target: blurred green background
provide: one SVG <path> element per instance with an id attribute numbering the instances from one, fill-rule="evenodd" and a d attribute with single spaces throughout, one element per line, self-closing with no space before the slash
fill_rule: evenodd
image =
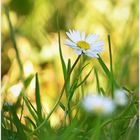
<path id="1" fill-rule="evenodd" d="M 10 35 L 9 25 L 8 22 L 4 7 L 7 6 L 9 10 L 10 17 L 16 38 L 16 41 L 19 53 L 23 66 L 24 74 L 22 75 L 25 79 L 32 74 L 38 72 L 41 92 L 41 96 L 44 112 L 49 112 L 58 96 L 60 90 L 63 84 L 63 79 L 62 70 L 60 62 L 58 46 L 57 28 L 56 19 L 59 12 L 59 21 L 61 32 L 62 51 L 66 62 L 70 57 L 73 62 L 77 55 L 73 51 L 72 49 L 64 45 L 64 41 L 66 38 L 65 32 L 69 29 L 77 29 L 81 31 L 85 31 L 87 33 L 95 33 L 101 35 L 101 36 L 105 43 L 105 50 L 101 55 L 105 63 L 109 66 L 109 55 L 108 50 L 107 35 L 110 34 L 111 38 L 113 58 L 113 63 L 114 75 L 121 85 L 129 88 L 138 94 L 138 0 L 85 0 L 35 0 L 25 0 L 21 1 L 17 0 L 2 0 L 2 50 L 2 102 L 5 101 L 13 103 L 16 102 L 18 96 L 23 86 L 19 67 L 17 62 L 16 55 Z M 101 84 L 105 89 L 107 93 L 108 91 L 105 74 L 95 59 L 89 61 L 96 66 L 99 72 L 99 79 Z M 93 72 L 87 81 L 87 85 L 84 92 L 88 92 L 92 91 L 96 93 L 95 76 Z M 35 80 L 33 79 L 26 93 L 33 104 L 35 100 L 34 94 L 35 90 Z M 61 116 L 63 110 L 59 109 L 56 113 L 52 115 L 51 119 L 52 125 L 56 125 L 62 117 L 54 117 L 57 115 Z M 28 113 L 25 109 L 24 113 Z"/>

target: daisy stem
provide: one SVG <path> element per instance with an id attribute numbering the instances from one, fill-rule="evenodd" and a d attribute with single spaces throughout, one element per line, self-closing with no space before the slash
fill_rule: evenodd
<path id="1" fill-rule="evenodd" d="M 70 76 L 74 68 L 79 60 L 81 56 L 82 55 L 79 55 L 72 66 L 67 76 L 63 86 L 61 90 L 60 95 L 52 110 L 50 112 L 46 118 L 34 131 L 29 134 L 29 136 L 33 135 L 33 134 L 43 127 L 47 122 L 52 114 L 59 104 L 60 101 L 63 95 L 65 89 L 66 83 Z"/>

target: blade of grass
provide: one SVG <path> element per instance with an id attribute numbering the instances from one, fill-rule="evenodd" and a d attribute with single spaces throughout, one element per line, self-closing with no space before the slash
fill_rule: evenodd
<path id="1" fill-rule="evenodd" d="M 67 110 L 66 109 L 64 105 L 60 102 L 59 104 L 63 111 Z"/>
<path id="2" fill-rule="evenodd" d="M 24 95 L 25 100 L 27 100 L 29 105 L 30 105 L 34 112 L 37 114 L 37 110 L 35 108 L 31 103 L 29 99 L 25 96 Z"/>
<path id="3" fill-rule="evenodd" d="M 23 78 L 24 70 L 23 72 L 23 67 L 20 57 L 18 48 L 16 42 L 15 35 L 12 24 L 10 19 L 8 7 L 5 6 L 5 12 L 7 17 L 10 30 L 11 39 L 13 44 L 14 50 L 15 48 L 16 55 L 16 59 L 17 59 L 20 70 L 20 74 L 21 78 Z"/>
<path id="4" fill-rule="evenodd" d="M 13 117 L 13 121 L 17 129 L 17 137 L 22 140 L 27 140 L 27 138 L 22 126 L 22 125 L 18 117 L 14 108 L 13 106 L 12 111 Z"/>
<path id="5" fill-rule="evenodd" d="M 69 96 L 68 96 L 68 100 L 67 100 L 67 109 L 68 109 L 68 111 L 66 110 L 67 112 L 70 112 L 70 103 L 73 96 L 73 95 L 75 91 L 78 87 L 77 88 L 78 81 L 83 70 L 84 70 L 85 67 L 90 63 L 85 64 L 82 68 L 80 67 L 80 69 L 78 69 L 78 73 L 76 71 L 74 77 L 71 87 L 70 87 Z M 89 77 L 87 76 L 89 73 L 86 75 L 84 79 L 86 80 Z M 82 85 L 82 82 L 81 85 Z M 81 86 L 79 85 L 79 86 Z M 87 78 L 86 77 L 87 77 Z M 86 78 L 86 79 L 85 78 Z M 67 113 L 66 113 L 67 114 Z"/>
<path id="6" fill-rule="evenodd" d="M 109 50 L 110 62 L 110 70 L 113 75 L 113 71 L 112 60 L 112 55 L 111 46 L 110 35 L 108 35 L 108 42 Z"/>
<path id="7" fill-rule="evenodd" d="M 35 130 L 36 126 L 35 123 L 31 120 L 33 119 L 31 119 L 27 116 L 23 117 L 27 120 L 29 121 L 27 122 L 30 122 L 34 128 Z"/>
<path id="8" fill-rule="evenodd" d="M 9 112 L 10 124 L 10 129 L 12 133 L 11 134 L 12 138 L 13 136 L 13 125 L 12 118 L 12 114 L 13 113 Z M 20 120 L 20 122 L 21 122 L 21 121 Z"/>
<path id="9" fill-rule="evenodd" d="M 111 46 L 110 35 L 108 35 L 108 42 L 109 50 L 110 64 L 110 71 L 112 75 L 113 78 L 111 79 L 111 94 L 113 98 L 114 95 L 114 84 L 113 79 L 114 79 L 113 70 L 112 61 L 112 57 Z"/>
<path id="10" fill-rule="evenodd" d="M 24 88 L 26 89 L 28 87 L 34 76 L 33 74 L 29 75 L 24 81 Z"/>
<path id="11" fill-rule="evenodd" d="M 105 92 L 103 88 L 101 86 L 100 90 L 103 95 L 105 95 Z"/>
<path id="12" fill-rule="evenodd" d="M 70 104 L 68 102 L 69 101 L 67 101 L 67 105 L 66 109 L 67 108 L 66 110 L 65 108 L 65 119 L 66 119 L 67 115 L 68 112 L 69 120 L 71 123 L 71 117 Z M 70 77 L 66 82 L 66 94 L 67 100 L 68 100 L 68 98 L 70 93 Z M 71 68 L 71 61 L 72 60 L 68 59 L 67 69 L 67 73 L 68 75 Z M 64 119 L 64 123 L 65 125 L 66 120 L 65 121 Z"/>
<path id="13" fill-rule="evenodd" d="M 91 139 L 99 140 L 100 138 L 100 133 L 101 129 L 100 128 L 101 118 L 99 118 L 101 117 L 97 118 L 94 130 L 92 133 L 93 133 Z M 94 132 L 95 130 L 96 132 L 97 133 Z"/>
<path id="14" fill-rule="evenodd" d="M 127 119 L 130 119 L 134 117 L 132 116 L 127 116 L 123 117 L 118 117 L 114 118 L 114 121 L 121 120 L 125 119 L 123 120 Z M 113 121 L 111 120 L 113 119 L 110 119 L 104 122 L 100 125 L 100 128 L 104 127 Z"/>
<path id="15" fill-rule="evenodd" d="M 21 111 L 20 118 L 20 122 L 22 119 L 24 107 L 24 99 L 21 106 Z"/>
<path id="16" fill-rule="evenodd" d="M 81 56 L 82 55 L 79 55 L 72 66 L 70 71 L 69 74 L 68 74 L 64 84 L 60 93 L 60 95 L 53 108 L 48 115 L 44 120 L 33 132 L 28 135 L 29 136 L 31 136 L 32 135 L 44 126 L 52 114 L 55 110 L 59 104 L 64 92 L 66 84 L 67 78 L 68 80 L 74 68 L 78 62 Z"/>
<path id="17" fill-rule="evenodd" d="M 69 105 L 72 97 L 73 96 L 75 90 L 84 83 L 84 81 L 86 81 L 86 79 L 88 78 L 89 75 L 90 75 L 91 71 L 89 71 L 89 73 L 84 77 L 84 79 L 78 84 L 78 80 L 79 80 L 80 76 L 85 67 L 90 63 L 87 64 L 83 66 L 80 70 L 79 69 L 78 70 L 79 71 L 77 75 L 77 72 L 75 72 L 76 74 L 73 80 L 73 82 L 72 82 L 72 86 L 70 87 L 70 93 L 68 98 L 68 101 L 67 101 Z M 92 70 L 92 69 L 91 69 Z M 77 84 L 78 84 L 78 85 Z"/>
<path id="18" fill-rule="evenodd" d="M 133 132 L 134 128 L 138 121 L 136 120 L 138 120 L 138 116 L 136 114 L 131 120 L 128 127 L 127 133 L 128 134 L 124 136 L 127 136 L 125 138 L 126 140 L 130 140 L 131 133 Z"/>
<path id="19" fill-rule="evenodd" d="M 61 42 L 60 33 L 59 20 L 59 15 L 57 15 L 57 22 L 58 34 L 58 38 L 59 50 L 60 58 L 62 66 L 64 78 L 66 81 L 66 66 L 63 56 L 61 48 Z"/>
<path id="20" fill-rule="evenodd" d="M 70 84 L 70 77 L 66 82 L 66 96 L 67 98 L 69 94 Z M 68 59 L 67 70 L 67 74 L 68 74 L 71 68 L 71 61 L 72 60 Z"/>
<path id="21" fill-rule="evenodd" d="M 38 121 L 37 116 L 35 112 L 32 107 L 31 107 L 29 102 L 27 98 L 27 97 L 24 96 L 23 99 L 24 99 L 28 109 L 33 118 L 37 121 L 37 119 Z"/>
<path id="22" fill-rule="evenodd" d="M 36 72 L 35 78 L 36 76 L 35 89 L 35 96 L 37 108 L 37 112 L 38 118 L 41 123 L 42 119 L 42 108 L 40 96 L 40 90 L 38 78 L 38 74 Z"/>
<path id="23" fill-rule="evenodd" d="M 93 66 L 91 69 L 81 82 L 78 84 L 76 88 L 78 88 L 80 86 L 86 81 L 93 69 Z"/>
<path id="24" fill-rule="evenodd" d="M 80 79 L 80 74 L 77 79 L 77 81 L 76 79 L 72 85 L 71 89 L 70 90 L 70 94 L 68 98 L 67 104 L 68 112 L 67 110 L 69 117 L 70 122 L 71 120 L 72 116 L 71 118 L 72 114 L 71 116 L 70 104 L 75 91 L 75 90 L 85 82 L 89 76 L 93 68 L 92 66 L 92 68 L 84 78 L 77 86 L 78 80 L 79 77 Z M 81 73 L 82 71 L 83 70 L 85 66 L 82 68 Z"/>
<path id="25" fill-rule="evenodd" d="M 85 64 L 82 68 L 81 65 L 79 69 L 78 67 L 78 71 L 77 69 L 74 73 L 72 84 L 73 85 L 77 83 L 79 78 L 80 78 L 81 74 L 84 69 L 89 63 Z"/>
<path id="26" fill-rule="evenodd" d="M 100 64 L 102 68 L 106 74 L 108 78 L 108 79 L 113 81 L 115 86 L 118 88 L 119 88 L 119 85 L 118 84 L 113 77 L 111 73 L 105 64 L 100 56 L 98 54 L 98 61 Z"/>
<path id="27" fill-rule="evenodd" d="M 101 94 L 100 89 L 99 79 L 98 74 L 96 68 L 94 68 L 94 71 L 96 79 L 97 89 L 99 94 Z"/>
<path id="28" fill-rule="evenodd" d="M 15 105 L 17 109 L 20 105 L 22 98 L 24 95 L 25 91 L 29 85 L 32 80 L 34 76 L 32 75 L 31 75 L 25 79 L 24 80 L 24 87 L 21 92 L 20 95 L 19 95 L 17 100 L 15 104 Z"/>

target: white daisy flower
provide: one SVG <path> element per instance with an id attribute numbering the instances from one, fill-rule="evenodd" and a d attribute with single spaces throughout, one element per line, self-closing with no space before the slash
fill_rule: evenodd
<path id="1" fill-rule="evenodd" d="M 97 54 L 103 51 L 104 42 L 98 38 L 100 37 L 95 34 L 94 35 L 90 34 L 86 36 L 85 33 L 85 32 L 80 33 L 80 31 L 76 30 L 69 30 L 69 32 L 66 32 L 66 33 L 69 38 L 70 39 L 66 39 L 64 44 L 67 45 L 72 48 L 76 50 L 74 51 L 79 55 L 83 53 L 90 57 L 94 57 L 98 58 L 98 55 Z"/>
<path id="2" fill-rule="evenodd" d="M 106 97 L 98 95 L 87 95 L 83 100 L 82 104 L 83 104 L 84 109 L 88 112 L 92 112 L 98 115 L 107 115 L 113 112 L 115 108 L 115 105 L 113 101 L 108 97 Z"/>
<path id="3" fill-rule="evenodd" d="M 114 100 L 117 105 L 121 106 L 125 106 L 128 102 L 128 98 L 125 91 L 120 89 L 118 90 L 116 90 L 114 94 Z"/>

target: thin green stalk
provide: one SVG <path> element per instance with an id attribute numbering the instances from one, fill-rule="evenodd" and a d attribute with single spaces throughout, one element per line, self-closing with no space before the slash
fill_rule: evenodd
<path id="1" fill-rule="evenodd" d="M 40 94 L 40 89 L 38 77 L 38 76 L 37 72 L 35 76 L 36 77 L 35 86 L 35 97 L 37 110 L 37 114 L 39 119 L 39 124 L 42 120 L 42 108 L 41 101 L 40 97 L 41 99 Z"/>
<path id="2" fill-rule="evenodd" d="M 59 15 L 57 15 L 57 22 L 58 34 L 58 38 L 59 50 L 60 58 L 62 66 L 63 73 L 64 77 L 64 80 L 66 80 L 66 67 L 65 63 L 62 52 L 61 47 L 61 42 L 60 33 L 59 20 Z"/>
<path id="3" fill-rule="evenodd" d="M 70 123 L 71 123 L 71 119 L 72 117 L 71 113 L 70 102 L 68 102 L 68 107 L 67 105 L 68 110 L 67 114 L 68 113 Z"/>
<path id="4" fill-rule="evenodd" d="M 10 120 L 10 125 L 11 135 L 13 138 L 13 129 L 12 118 L 12 114 L 13 113 L 9 112 L 10 116 L 9 114 Z"/>
<path id="5" fill-rule="evenodd" d="M 110 62 L 110 70 L 113 75 L 113 71 L 112 60 L 112 55 L 111 46 L 110 35 L 108 35 L 108 42 L 109 50 Z"/>
<path id="6" fill-rule="evenodd" d="M 66 78 L 65 82 L 60 93 L 60 95 L 52 110 L 50 112 L 44 121 L 31 133 L 28 135 L 31 136 L 32 135 L 45 125 L 46 123 L 47 122 L 54 111 L 59 104 L 60 101 L 63 95 L 65 89 L 67 78 L 68 80 L 73 70 L 81 56 L 80 54 L 75 61 L 69 72 L 69 73 Z"/>
<path id="7" fill-rule="evenodd" d="M 122 118 L 120 117 L 114 118 L 114 121 L 121 120 L 125 119 L 123 120 L 128 119 L 130 119 L 134 116 L 127 116 Z M 109 120 L 103 123 L 100 127 L 101 128 L 105 127 L 107 125 L 112 122 L 112 119 Z"/>
<path id="8" fill-rule="evenodd" d="M 82 99 L 84 96 L 84 87 L 82 83 L 81 88 Z M 80 66 L 82 66 L 84 61 L 84 56 L 83 54 L 81 61 L 80 62 Z M 82 75 L 80 75 L 80 81 L 82 81 Z"/>
<path id="9" fill-rule="evenodd" d="M 95 127 L 93 130 L 93 134 L 91 138 L 92 139 L 98 140 L 100 137 L 100 133 L 101 129 L 100 128 L 101 118 L 99 118 L 101 117 L 97 118 L 96 122 L 96 126 Z M 97 133 L 94 132 L 95 130 L 96 132 Z"/>
<path id="10" fill-rule="evenodd" d="M 23 115 L 24 103 L 24 99 L 21 107 L 21 108 L 20 121 L 21 121 Z"/>
<path id="11" fill-rule="evenodd" d="M 98 61 L 100 64 L 102 68 L 106 74 L 109 79 L 110 80 L 114 82 L 114 86 L 118 88 L 120 87 L 116 81 L 115 80 L 112 74 L 107 67 L 100 56 L 99 54 L 98 57 Z"/>
<path id="12" fill-rule="evenodd" d="M 100 89 L 99 79 L 98 74 L 96 68 L 94 68 L 94 70 L 96 78 L 97 89 L 99 94 L 101 94 Z"/>
<path id="13" fill-rule="evenodd" d="M 114 79 L 113 72 L 112 59 L 112 55 L 111 46 L 110 35 L 108 35 L 108 43 L 109 49 L 110 63 L 110 71 L 112 75 L 112 76 Z M 114 81 L 112 79 L 111 84 L 112 82 L 111 87 L 112 85 L 111 89 L 111 93 L 113 99 L 114 94 L 113 96 L 114 90 Z"/>
<path id="14" fill-rule="evenodd" d="M 15 50 L 16 54 L 16 56 L 18 63 L 20 69 L 21 77 L 23 77 L 23 66 L 20 58 L 19 53 L 16 42 L 15 37 L 15 36 L 12 24 L 10 19 L 9 12 L 8 8 L 6 6 L 5 8 L 5 12 L 7 17 L 10 30 L 11 39 L 13 43 L 13 46 Z"/>

